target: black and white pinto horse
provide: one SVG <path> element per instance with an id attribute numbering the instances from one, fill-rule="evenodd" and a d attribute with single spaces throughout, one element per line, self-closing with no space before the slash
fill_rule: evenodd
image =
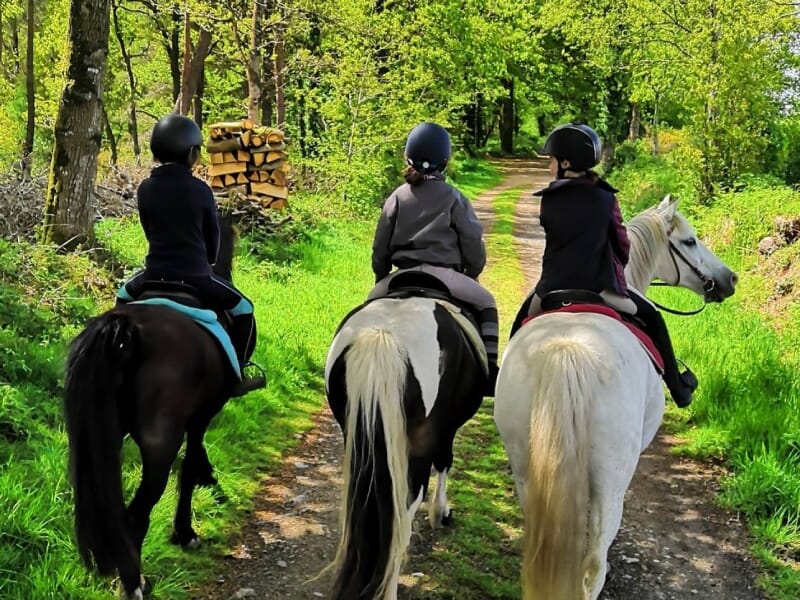
<path id="1" fill-rule="evenodd" d="M 599 595 L 606 579 L 608 550 L 621 524 L 624 495 L 636 469 L 641 452 L 651 443 L 661 423 L 665 402 L 662 380 L 634 335 L 618 320 L 592 313 L 556 313 L 541 315 L 515 333 L 505 351 L 498 379 L 494 416 L 510 461 L 525 522 L 523 567 L 523 597 L 527 600 L 595 600 Z M 676 209 L 676 202 L 667 196 L 661 204 L 633 218 L 627 226 L 631 240 L 630 262 L 625 272 L 630 285 L 644 293 L 655 278 L 691 289 L 709 301 L 720 301 L 733 294 L 738 277 L 698 240 L 692 227 Z"/>
<path id="2" fill-rule="evenodd" d="M 453 461 L 453 440 L 457 431 L 481 406 L 485 370 L 470 340 L 447 308 L 433 298 L 413 297 L 378 299 L 369 303 L 345 318 L 329 349 L 325 372 L 328 402 L 345 435 L 344 490 L 340 516 L 340 542 L 332 567 L 337 573 L 332 597 L 339 600 L 395 600 L 401 566 L 411 539 L 413 517 L 425 496 L 432 465 L 437 474 L 436 492 L 429 502 L 428 516 L 433 528 L 449 524 L 450 514 L 446 494 L 447 476 Z"/>

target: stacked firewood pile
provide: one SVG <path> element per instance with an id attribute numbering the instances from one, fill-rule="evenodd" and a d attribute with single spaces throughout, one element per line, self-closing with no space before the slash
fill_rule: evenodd
<path id="1" fill-rule="evenodd" d="M 210 160 L 207 174 L 212 188 L 216 192 L 224 192 L 244 198 L 258 208 L 282 209 L 287 206 L 290 169 L 285 151 L 287 140 L 283 132 L 278 129 L 257 125 L 247 118 L 240 121 L 215 123 L 209 126 L 210 134 L 206 147 Z"/>

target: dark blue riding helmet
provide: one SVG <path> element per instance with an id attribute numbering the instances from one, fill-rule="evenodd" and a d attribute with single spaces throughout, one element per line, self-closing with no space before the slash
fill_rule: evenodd
<path id="1" fill-rule="evenodd" d="M 444 170 L 451 155 L 451 142 L 450 137 L 446 129 L 440 125 L 430 122 L 418 124 L 409 134 L 405 148 L 405 153 L 407 164 L 420 173 L 427 173 Z"/>
<path id="2" fill-rule="evenodd" d="M 600 162 L 602 144 L 599 136 L 591 127 L 581 124 L 568 123 L 555 128 L 548 137 L 544 146 L 543 153 L 554 157 L 558 160 L 569 160 L 572 171 L 585 171 L 590 169 Z"/>
<path id="3" fill-rule="evenodd" d="M 188 117 L 176 114 L 171 114 L 162 118 L 156 123 L 151 136 L 150 147 L 154 157 L 161 163 L 177 163 L 191 166 L 196 158 L 193 154 L 193 150 L 197 149 L 198 154 L 203 142 L 202 133 L 198 125 Z"/>

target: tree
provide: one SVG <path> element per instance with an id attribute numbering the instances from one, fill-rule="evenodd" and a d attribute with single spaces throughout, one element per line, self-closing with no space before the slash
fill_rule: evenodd
<path id="1" fill-rule="evenodd" d="M 46 197 L 43 240 L 70 245 L 93 240 L 94 185 L 97 169 L 97 157 L 102 137 L 102 95 L 108 45 L 110 14 L 110 0 L 71 0 L 69 21 L 69 63 L 67 75 L 68 80 L 62 95 L 55 126 L 55 142 Z"/>
<path id="2" fill-rule="evenodd" d="M 137 109 L 137 84 L 135 75 L 133 69 L 132 59 L 125 40 L 118 15 L 120 0 L 112 0 L 112 14 L 113 18 L 114 32 L 118 42 L 121 55 L 127 76 L 129 89 L 129 95 L 127 112 L 128 118 L 128 130 L 132 142 L 134 155 L 138 163 L 141 152 L 139 140 Z M 113 137 L 109 141 L 114 144 Z M 111 131 L 110 124 L 107 130 Z M 105 117 L 107 121 L 107 116 L 104 110 Z M 117 151 L 114 147 L 114 155 Z"/>
<path id="3" fill-rule="evenodd" d="M 36 121 L 35 100 L 34 46 L 35 21 L 34 0 L 28 0 L 26 20 L 27 24 L 26 57 L 26 102 L 27 106 L 26 133 L 22 159 L 24 167 L 23 170 L 24 175 L 29 175 L 31 161 L 34 144 L 35 125 Z"/>

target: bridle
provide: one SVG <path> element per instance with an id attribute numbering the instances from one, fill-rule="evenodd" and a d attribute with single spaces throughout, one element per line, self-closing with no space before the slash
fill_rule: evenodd
<path id="1" fill-rule="evenodd" d="M 669 252 L 676 274 L 676 280 L 674 283 L 658 282 L 654 282 L 652 286 L 664 286 L 675 287 L 679 285 L 681 280 L 681 272 L 677 262 L 678 257 L 703 283 L 703 290 L 705 294 L 703 298 L 703 304 L 700 308 L 690 311 L 682 311 L 666 307 L 650 299 L 649 300 L 658 308 L 675 315 L 686 316 L 690 316 L 695 315 L 703 311 L 707 307 L 706 296 L 716 289 L 716 282 L 705 274 L 689 260 L 671 240 L 669 240 Z"/>

